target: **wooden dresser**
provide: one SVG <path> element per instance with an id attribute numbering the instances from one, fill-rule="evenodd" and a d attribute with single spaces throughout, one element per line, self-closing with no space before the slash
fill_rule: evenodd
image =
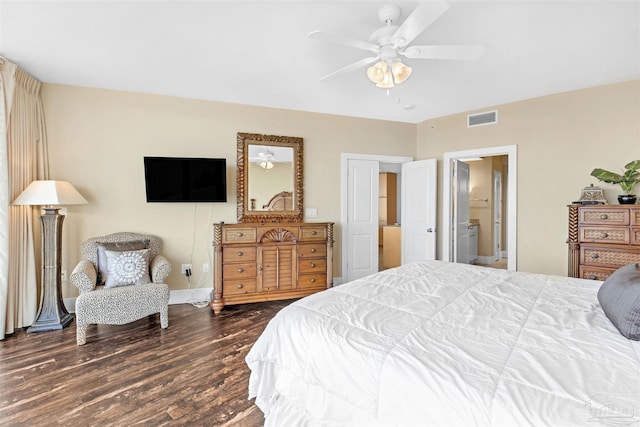
<path id="1" fill-rule="evenodd" d="M 333 223 L 288 223 L 264 223 L 214 224 L 213 260 L 214 268 L 213 299 L 210 305 L 214 312 L 218 313 L 227 305 L 274 300 L 297 298 L 309 295 L 331 287 L 333 283 L 332 259 L 333 245 Z"/>
<path id="2" fill-rule="evenodd" d="M 568 245 L 569 259 L 568 276 L 596 280 L 604 280 L 616 269 L 626 264 L 640 262 L 640 205 L 569 205 L 569 232 Z"/>

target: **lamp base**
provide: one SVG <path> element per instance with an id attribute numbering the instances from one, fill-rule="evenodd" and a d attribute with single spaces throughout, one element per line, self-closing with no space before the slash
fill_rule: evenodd
<path id="1" fill-rule="evenodd" d="M 56 318 L 51 319 L 47 319 L 41 316 L 27 329 L 27 333 L 46 332 L 44 331 L 60 330 L 67 326 L 71 323 L 73 319 L 72 315 L 68 313 L 65 313 L 60 316 L 56 316 Z"/>
<path id="2" fill-rule="evenodd" d="M 34 323 L 27 329 L 27 333 L 49 331 L 62 329 L 70 324 L 74 317 L 67 312 L 62 300 L 61 279 L 61 240 L 64 215 L 59 214 L 59 207 L 45 207 L 45 213 L 41 215 L 42 233 L 42 270 L 40 304 Z"/>

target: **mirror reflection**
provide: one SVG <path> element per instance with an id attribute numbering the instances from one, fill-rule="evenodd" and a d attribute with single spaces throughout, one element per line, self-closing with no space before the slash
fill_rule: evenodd
<path id="1" fill-rule="evenodd" d="M 294 211 L 294 187 L 293 148 L 286 147 L 252 144 L 248 144 L 247 150 L 249 159 L 247 171 L 248 177 L 248 185 L 249 211 Z"/>
<path id="2" fill-rule="evenodd" d="M 238 132 L 237 137 L 238 170 L 237 175 L 237 217 L 239 222 L 299 222 L 303 220 L 303 138 L 295 137 L 242 133 Z"/>

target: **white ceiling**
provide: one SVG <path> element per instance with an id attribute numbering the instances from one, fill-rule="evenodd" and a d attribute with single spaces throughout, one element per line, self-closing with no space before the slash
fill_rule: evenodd
<path id="1" fill-rule="evenodd" d="M 365 68 L 319 82 L 321 76 L 368 56 L 369 52 L 306 38 L 313 29 L 364 40 L 381 25 L 377 9 L 386 4 L 398 4 L 403 10 L 402 20 L 417 6 L 418 2 L 328 1 L 58 1 L 0 0 L 0 53 L 43 82 L 102 88 L 413 123 L 440 116 L 550 94 L 640 78 L 640 1 L 452 1 L 450 9 L 411 44 L 482 44 L 486 53 L 477 61 L 405 60 L 414 70 L 409 80 L 387 94 L 367 80 Z"/>

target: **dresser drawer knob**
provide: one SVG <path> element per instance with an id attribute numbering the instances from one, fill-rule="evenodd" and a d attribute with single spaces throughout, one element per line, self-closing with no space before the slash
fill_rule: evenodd
<path id="1" fill-rule="evenodd" d="M 238 268 L 238 272 L 240 273 L 244 272 L 244 269 L 242 268 Z"/>
<path id="2" fill-rule="evenodd" d="M 237 287 L 237 289 L 241 289 L 245 286 L 242 284 L 238 284 Z"/>
<path id="3" fill-rule="evenodd" d="M 310 267 L 313 268 L 317 267 L 316 266 L 316 264 L 314 263 L 310 263 Z"/>
<path id="4" fill-rule="evenodd" d="M 316 281 L 316 279 L 315 278 L 311 278 L 310 282 L 313 283 L 317 282 Z"/>
<path id="5" fill-rule="evenodd" d="M 243 235 L 243 233 L 241 232 L 239 232 L 237 233 L 238 237 L 242 237 Z"/>
<path id="6" fill-rule="evenodd" d="M 603 239 L 607 238 L 608 237 L 608 233 L 604 232 L 603 231 L 600 235 L 600 238 Z"/>
<path id="7" fill-rule="evenodd" d="M 317 235 L 317 231 L 315 230 L 314 229 L 311 233 L 311 235 L 315 235 L 313 236 Z"/>
<path id="8" fill-rule="evenodd" d="M 594 275 L 590 275 L 589 278 L 591 280 L 597 280 L 597 277 Z"/>
<path id="9" fill-rule="evenodd" d="M 601 214 L 600 217 L 600 219 L 604 220 L 608 219 L 608 215 L 606 214 Z"/>
<path id="10" fill-rule="evenodd" d="M 311 251 L 311 253 L 315 253 L 316 252 L 316 248 L 312 248 Z"/>
<path id="11" fill-rule="evenodd" d="M 237 253 L 237 256 L 241 257 L 242 255 L 243 257 L 243 252 L 241 251 Z"/>
<path id="12" fill-rule="evenodd" d="M 591 258 L 594 259 L 600 258 L 599 257 L 599 255 L 595 253 L 593 254 L 591 254 Z"/>

